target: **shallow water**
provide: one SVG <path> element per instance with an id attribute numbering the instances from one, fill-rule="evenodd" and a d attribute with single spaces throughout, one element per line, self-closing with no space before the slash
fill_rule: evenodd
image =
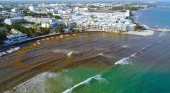
<path id="1" fill-rule="evenodd" d="M 34 51 L 35 52 L 28 51 L 26 58 L 27 57 L 35 56 L 37 57 L 42 56 L 37 52 L 44 51 L 50 52 L 58 57 L 64 57 L 64 59 L 57 59 L 53 62 L 60 62 L 67 65 L 63 70 L 59 70 L 55 69 L 49 65 L 47 69 L 53 69 L 43 72 L 29 80 L 17 86 L 13 89 L 7 92 L 11 93 L 74 93 L 132 93 L 136 93 L 140 92 L 145 93 L 166 93 L 170 91 L 169 86 L 170 88 L 170 57 L 170 43 L 169 41 L 170 37 L 170 33 L 157 33 L 150 37 L 146 37 L 129 35 L 125 35 L 110 33 L 85 33 L 83 34 L 79 34 L 75 36 L 65 37 L 60 40 L 56 40 L 50 39 L 50 41 L 44 41 L 41 46 L 45 46 L 53 41 L 54 45 L 56 42 L 57 44 L 43 49 Z M 46 55 L 46 57 L 50 57 L 50 55 Z M 47 62 L 43 60 L 43 64 Z M 34 54 L 29 56 L 29 53 Z"/>

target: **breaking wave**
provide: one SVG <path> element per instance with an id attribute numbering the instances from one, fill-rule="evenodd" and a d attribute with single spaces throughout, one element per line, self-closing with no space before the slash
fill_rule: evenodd
<path id="1" fill-rule="evenodd" d="M 49 72 L 45 72 L 41 74 L 36 76 L 36 77 L 33 78 L 28 80 L 28 81 L 25 82 L 19 85 L 14 88 L 13 87 L 13 91 L 7 91 L 3 93 L 46 93 L 46 92 L 48 88 L 49 87 L 50 87 L 49 83 L 45 80 L 48 78 L 56 78 L 57 76 L 57 74 L 55 73 Z"/>
<path id="2" fill-rule="evenodd" d="M 120 47 L 124 48 L 128 48 L 130 46 L 124 45 Z"/>
<path id="3" fill-rule="evenodd" d="M 72 77 L 71 79 L 68 75 L 67 75 L 63 73 L 67 73 L 69 71 L 67 70 L 63 69 L 65 70 L 62 70 L 62 71 L 58 73 L 54 72 L 45 72 L 34 77 L 30 79 L 25 82 L 24 82 L 19 85 L 15 87 L 11 90 L 4 92 L 5 93 L 50 93 L 54 90 L 51 90 L 52 85 L 51 84 L 49 81 L 50 78 L 50 80 L 53 79 L 58 82 L 59 82 L 61 86 L 66 87 L 71 86 L 69 85 L 73 83 Z"/>
<path id="4" fill-rule="evenodd" d="M 66 49 L 57 49 L 52 51 L 55 53 L 66 53 L 68 56 L 74 52 L 75 53 L 79 53 L 76 51 L 74 51 Z"/>
<path id="5" fill-rule="evenodd" d="M 107 58 L 115 58 L 113 56 L 106 54 L 101 53 L 97 55 L 99 55 Z"/>
<path id="6" fill-rule="evenodd" d="M 133 54 L 129 57 L 133 58 L 137 56 L 136 55 L 139 53 L 137 52 Z"/>
<path id="7" fill-rule="evenodd" d="M 153 43 L 155 44 L 148 45 L 141 50 L 140 53 L 144 52 L 146 49 L 158 43 Z"/>
<path id="8" fill-rule="evenodd" d="M 72 51 L 68 53 L 67 56 L 69 57 L 75 52 Z"/>
<path id="9" fill-rule="evenodd" d="M 86 84 L 90 84 L 91 80 L 93 80 L 93 79 L 101 82 L 105 82 L 106 80 L 105 79 L 100 76 L 102 75 L 97 75 L 93 77 L 91 77 L 89 78 L 84 81 L 79 83 L 75 85 L 71 88 L 70 88 L 63 92 L 64 93 L 71 93 L 73 89 L 74 89 L 82 85 Z"/>
<path id="10" fill-rule="evenodd" d="M 129 57 L 125 57 L 127 58 L 124 58 L 116 62 L 115 65 L 127 65 L 128 64 L 133 65 L 133 63 L 129 61 Z"/>
<path id="11" fill-rule="evenodd" d="M 106 48 L 95 48 L 95 50 L 106 50 Z"/>

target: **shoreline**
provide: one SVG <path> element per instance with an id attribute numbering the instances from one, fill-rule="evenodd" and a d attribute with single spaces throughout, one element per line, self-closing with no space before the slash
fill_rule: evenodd
<path id="1" fill-rule="evenodd" d="M 7 44 L 2 44 L 0 47 L 4 47 L 14 45 L 23 43 L 35 40 L 48 37 L 55 36 L 63 35 L 70 34 L 76 34 L 77 32 L 70 32 L 68 33 L 53 33 L 49 34 L 36 37 L 24 39 L 25 40 L 18 41 L 13 43 Z M 79 33 L 93 32 L 103 32 L 105 31 L 100 31 L 95 30 L 91 31 L 78 32 Z"/>
<path id="2" fill-rule="evenodd" d="M 156 26 L 151 27 L 145 24 L 145 22 L 141 23 L 142 22 L 139 22 L 138 18 L 140 13 L 137 13 L 137 11 L 144 10 L 153 9 L 151 8 L 155 8 L 157 7 L 152 7 L 150 8 L 140 9 L 132 11 L 132 17 L 134 20 L 134 22 L 142 26 L 143 26 L 148 30 L 152 30 L 158 32 L 166 31 L 170 31 L 170 28 L 167 28 L 167 26 L 165 27 L 160 27 L 158 28 L 159 25 L 157 24 L 154 25 Z M 135 20 L 135 16 L 137 16 L 137 20 Z M 168 27 L 169 27 L 169 26 L 168 25 Z"/>
<path id="3" fill-rule="evenodd" d="M 8 44 L 4 44 L 0 45 L 0 48 L 3 47 L 9 46 L 22 43 L 34 40 L 41 38 L 43 38 L 57 35 L 62 35 L 69 34 L 73 34 L 76 32 L 71 32 L 69 33 L 53 33 L 49 34 L 36 37 L 26 39 L 12 43 Z M 83 32 L 110 32 L 112 31 L 95 30 L 91 29 L 87 29 L 87 30 Z M 139 25 L 143 26 L 147 29 L 145 30 L 150 30 L 152 29 L 148 26 L 144 24 L 141 24 L 135 20 L 134 21 L 135 23 Z M 134 12 L 139 11 L 137 10 L 133 10 L 135 11 L 131 11 Z M 134 14 L 132 13 L 133 16 L 135 15 L 137 14 Z M 136 35 L 141 35 L 139 34 L 133 34 Z M 115 31 L 115 32 L 113 31 L 114 33 L 118 33 Z M 138 9 L 141 10 L 143 9 Z M 78 32 L 81 33 L 82 33 L 82 32 Z M 146 9 L 148 9 L 147 7 Z M 132 18 L 135 19 L 133 17 Z M 129 34 L 128 32 L 127 34 Z"/>
<path id="4" fill-rule="evenodd" d="M 36 37 L 32 38 L 25 39 L 23 40 L 8 44 L 4 44 L 0 46 L 1 50 L 2 49 L 5 47 L 15 45 L 24 43 L 39 39 L 53 36 L 56 36 L 70 34 L 76 34 L 76 32 L 72 32 L 70 33 L 54 33 L 46 35 Z M 99 32 L 107 32 L 105 33 L 109 32 L 114 33 L 119 33 L 116 31 L 109 31 L 97 30 L 89 29 L 83 32 L 77 32 L 80 33 L 84 33 Z M 139 35 L 140 32 L 136 31 L 130 31 L 126 32 L 120 32 L 123 34 L 131 34 L 136 35 L 147 36 L 143 34 L 148 34 L 146 33 L 144 33 L 145 31 L 146 32 L 145 30 L 144 32 L 142 30 L 141 32 L 143 32 L 141 35 L 140 33 Z M 149 34 L 148 35 L 152 35 L 154 34 Z M 155 30 L 155 32 L 159 32 L 157 31 Z M 151 31 L 150 29 L 149 31 Z M 135 33 L 136 32 L 138 33 Z"/>
<path id="5" fill-rule="evenodd" d="M 34 47 L 25 47 L 22 49 L 18 51 L 5 56 L 1 58 L 0 62 L 1 71 L 0 84 L 0 92 L 2 91 L 11 90 L 18 85 L 41 73 L 48 71 L 59 71 L 65 68 L 73 68 L 81 65 L 86 64 L 89 66 L 93 66 L 93 64 L 96 65 L 96 59 L 101 60 L 103 60 L 103 63 L 100 63 L 106 65 L 109 67 L 111 63 L 107 63 L 105 59 L 102 56 L 96 55 L 102 52 L 98 51 L 96 54 L 96 50 L 94 53 L 90 51 L 92 50 L 87 49 L 82 51 L 81 48 L 75 48 L 75 46 L 78 47 L 84 44 L 88 44 L 86 42 L 75 45 L 75 41 L 73 40 L 76 38 L 68 39 L 69 42 L 71 42 L 69 40 L 72 40 L 72 43 L 70 43 L 63 44 L 54 38 L 55 39 L 50 39 L 51 41 L 52 42 L 46 41 L 40 45 L 38 45 Z M 71 51 L 75 51 L 74 52 L 72 55 L 75 59 L 73 60 L 67 56 Z M 82 32 L 82 34 L 85 33 L 87 33 L 87 41 L 88 41 L 91 32 Z M 104 32 L 105 34 L 113 35 L 103 31 L 101 32 L 95 31 L 91 31 L 95 33 L 94 34 L 98 33 L 102 33 Z M 79 53 L 76 53 L 77 49 L 81 49 Z M 85 57 L 78 57 L 84 53 Z M 121 48 L 119 47 L 116 48 L 113 49 L 119 50 Z M 101 40 L 99 39 L 100 40 L 95 40 L 96 44 L 98 44 L 97 42 Z M 57 53 L 55 53 L 54 50 L 60 51 Z M 90 41 L 88 43 L 93 43 L 94 42 Z M 114 35 L 120 37 L 118 36 L 120 35 L 116 34 Z M 94 63 L 90 61 L 94 60 Z M 64 52 L 64 53 L 59 52 L 62 51 Z M 75 36 L 78 37 L 79 37 L 79 35 Z M 110 39 L 109 36 L 108 39 Z M 83 37 L 82 40 L 84 40 Z M 74 47 L 75 49 L 75 50 L 73 49 Z M 86 47 L 82 48 L 83 49 Z"/>
<path id="6" fill-rule="evenodd" d="M 130 31 L 118 33 L 117 31 L 99 31 L 95 30 L 97 31 L 91 30 L 87 31 L 88 32 L 92 32 L 90 31 L 94 32 L 92 31 L 97 32 L 102 32 L 111 33 L 124 34 L 128 34 L 142 36 L 149 36 L 154 35 L 154 32 L 156 32 L 152 30 L 148 30 L 134 31 Z"/>
<path id="7" fill-rule="evenodd" d="M 121 34 L 129 34 L 143 36 L 150 36 L 154 35 L 155 31 L 149 30 L 141 30 L 143 31 L 138 32 L 140 31 L 132 31 L 124 32 Z"/>
<path id="8" fill-rule="evenodd" d="M 76 34 L 76 32 L 72 32 L 70 33 L 54 33 L 40 36 L 31 38 L 29 38 L 19 41 L 13 43 L 7 44 L 2 44 L 0 47 L 5 47 L 18 44 L 24 43 L 35 40 L 48 37 L 61 35 L 72 34 Z M 94 32 L 108 32 L 119 33 L 116 31 L 111 31 L 97 30 L 89 29 L 83 32 L 77 32 L 80 33 L 85 33 L 88 32 L 86 33 L 91 32 L 89 33 Z M 123 33 L 124 33 L 124 32 L 123 31 Z M 135 35 L 135 34 L 134 33 L 134 35 Z"/>
<path id="9" fill-rule="evenodd" d="M 138 16 L 139 15 L 135 12 L 141 10 L 146 10 L 151 8 L 146 8 L 144 9 L 140 9 L 132 11 L 133 12 L 135 13 L 132 13 L 132 15 L 131 19 L 132 17 L 133 19 L 135 23 L 144 27 L 145 27 L 146 30 L 151 30 L 151 27 L 150 27 L 145 24 L 140 23 L 136 20 L 133 18 L 134 17 L 134 16 Z"/>

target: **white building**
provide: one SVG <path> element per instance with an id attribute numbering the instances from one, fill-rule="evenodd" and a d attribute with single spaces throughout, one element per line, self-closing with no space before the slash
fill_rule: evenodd
<path id="1" fill-rule="evenodd" d="M 11 15 L 15 17 L 20 16 L 21 16 L 21 12 L 11 12 Z"/>
<path id="2" fill-rule="evenodd" d="M 28 22 L 43 23 L 46 22 L 53 22 L 55 20 L 51 18 L 38 18 L 29 16 L 25 16 L 27 17 L 24 17 L 24 20 Z"/>
<path id="3" fill-rule="evenodd" d="M 71 19 L 77 22 L 77 25 L 82 27 L 83 26 L 87 28 L 95 30 L 112 31 L 120 31 L 118 30 L 125 31 L 131 31 L 135 30 L 135 27 L 136 25 L 132 23 L 132 21 L 128 19 L 125 18 L 130 16 L 130 12 L 128 11 L 125 12 L 115 12 L 111 13 L 97 12 L 83 12 L 82 15 L 77 15 L 73 14 Z"/>
<path id="4" fill-rule="evenodd" d="M 0 15 L 6 15 L 8 13 L 6 11 L 2 11 L 1 13 L 0 11 Z"/>
<path id="5" fill-rule="evenodd" d="M 11 12 L 17 12 L 17 10 L 18 9 L 15 8 L 11 9 Z"/>
<path id="6" fill-rule="evenodd" d="M 33 12 L 37 9 L 35 7 L 31 5 L 31 6 L 28 7 L 30 11 L 34 11 Z"/>
<path id="7" fill-rule="evenodd" d="M 54 28 L 60 26 L 60 22 L 56 21 L 54 22 L 47 22 L 41 23 L 41 27 L 47 28 L 45 27 L 50 28 Z"/>
<path id="8" fill-rule="evenodd" d="M 29 16 L 25 16 L 27 17 L 18 17 L 6 19 L 5 18 L 4 23 L 5 23 L 9 25 L 11 25 L 16 23 L 25 22 L 23 21 L 29 22 L 40 23 L 41 25 L 41 27 L 46 27 L 50 28 L 48 27 L 54 28 L 54 27 L 59 25 L 60 23 L 61 22 L 54 20 L 56 19 L 50 18 L 36 18 Z"/>
<path id="9" fill-rule="evenodd" d="M 15 17 L 17 18 L 13 18 L 5 19 L 4 22 L 5 23 L 9 25 L 22 22 L 24 21 L 23 17 Z"/>
<path id="10" fill-rule="evenodd" d="M 27 38 L 27 34 L 23 34 L 19 31 L 12 29 L 11 32 L 12 34 L 7 36 L 7 38 L 9 39 L 5 40 L 4 41 L 5 44 L 14 43 L 14 42 L 22 40 Z"/>
<path id="11" fill-rule="evenodd" d="M 68 27 L 72 27 L 76 26 L 76 22 L 70 21 L 65 21 L 65 25 Z"/>

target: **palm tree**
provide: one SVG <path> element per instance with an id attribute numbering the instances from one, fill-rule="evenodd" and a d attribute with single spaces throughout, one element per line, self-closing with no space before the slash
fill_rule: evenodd
<path id="1" fill-rule="evenodd" d="M 88 30 L 91 26 L 90 23 L 89 25 L 88 23 Z"/>
<path id="2" fill-rule="evenodd" d="M 79 32 L 78 28 L 77 30 L 76 28 L 76 32 Z"/>
<path id="3" fill-rule="evenodd" d="M 82 31 L 85 31 L 85 26 L 82 26 Z"/>
<path id="4" fill-rule="evenodd" d="M 59 27 L 57 30 L 58 33 L 62 33 L 63 31 L 63 27 Z"/>

